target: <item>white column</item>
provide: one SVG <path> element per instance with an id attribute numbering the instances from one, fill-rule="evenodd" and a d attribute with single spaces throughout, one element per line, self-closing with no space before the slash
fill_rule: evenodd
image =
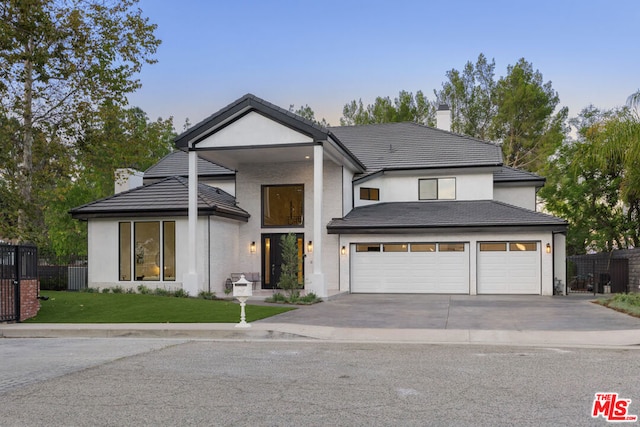
<path id="1" fill-rule="evenodd" d="M 323 229 L 322 209 L 323 199 L 323 146 L 319 144 L 314 147 L 314 182 L 313 221 L 313 270 L 311 288 L 310 290 L 315 293 L 318 297 L 325 298 L 328 296 L 326 285 L 324 281 L 324 276 L 322 266 L 322 257 L 323 247 L 322 243 Z"/>
<path id="2" fill-rule="evenodd" d="M 198 189 L 198 176 L 197 163 L 198 157 L 196 151 L 189 151 L 188 155 L 189 167 L 188 194 L 188 267 L 187 271 L 183 276 L 183 288 L 190 295 L 195 297 L 198 293 L 198 288 L 199 280 L 197 272 L 197 231 L 198 209 L 197 199 Z"/>

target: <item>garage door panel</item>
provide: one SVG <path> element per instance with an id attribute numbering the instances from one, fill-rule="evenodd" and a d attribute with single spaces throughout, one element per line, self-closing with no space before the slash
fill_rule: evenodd
<path id="1" fill-rule="evenodd" d="M 463 252 L 354 252 L 351 262 L 352 284 L 352 292 L 371 293 L 469 293 L 469 265 L 468 244 Z"/>
<path id="2" fill-rule="evenodd" d="M 502 251 L 482 251 L 482 242 L 479 245 L 477 265 L 478 293 L 483 294 L 541 294 L 540 251 L 540 246 L 539 242 L 534 243 L 535 250 L 511 250 L 520 247 L 526 246 L 531 248 L 532 241 L 524 245 L 511 244 L 503 246 L 511 249 Z"/>

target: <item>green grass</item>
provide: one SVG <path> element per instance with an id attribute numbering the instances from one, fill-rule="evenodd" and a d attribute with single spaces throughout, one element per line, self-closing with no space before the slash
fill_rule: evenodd
<path id="1" fill-rule="evenodd" d="M 240 305 L 231 301 L 210 300 L 195 298 L 186 298 L 166 297 L 153 295 L 73 292 L 55 291 L 42 291 L 41 296 L 48 296 L 49 300 L 41 300 L 41 307 L 37 316 L 26 321 L 33 323 L 238 323 L 240 319 Z M 294 308 L 256 305 L 246 305 L 246 321 L 251 322 L 288 311 Z"/>
<path id="2" fill-rule="evenodd" d="M 597 301 L 598 303 L 618 311 L 623 312 L 636 317 L 640 317 L 640 293 L 632 293 L 628 294 L 617 294 L 611 298 L 605 299 L 601 299 Z"/>

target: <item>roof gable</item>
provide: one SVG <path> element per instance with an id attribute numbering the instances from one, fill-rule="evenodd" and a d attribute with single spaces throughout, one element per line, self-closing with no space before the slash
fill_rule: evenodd
<path id="1" fill-rule="evenodd" d="M 181 149 L 188 149 L 190 145 L 196 146 L 213 134 L 226 127 L 250 113 L 255 112 L 267 117 L 279 124 L 308 137 L 313 141 L 327 140 L 328 130 L 323 127 L 266 101 L 251 94 L 248 94 L 239 99 L 220 110 L 175 138 L 175 145 Z"/>

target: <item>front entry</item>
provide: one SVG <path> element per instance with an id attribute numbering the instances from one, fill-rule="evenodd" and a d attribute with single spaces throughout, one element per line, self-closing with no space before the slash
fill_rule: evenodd
<path id="1" fill-rule="evenodd" d="M 280 278 L 282 262 L 282 251 L 281 238 L 288 233 L 271 233 L 269 234 L 262 234 L 262 267 L 263 289 L 276 289 Z M 298 250 L 298 275 L 299 285 L 303 284 L 304 248 L 303 244 L 304 240 L 304 234 L 300 233 L 296 233 Z"/>

